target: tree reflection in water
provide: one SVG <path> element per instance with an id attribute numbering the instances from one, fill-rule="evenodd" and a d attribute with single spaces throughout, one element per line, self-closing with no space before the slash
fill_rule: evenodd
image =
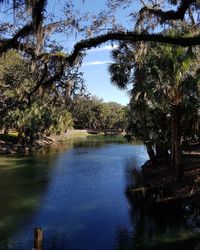
<path id="1" fill-rule="evenodd" d="M 133 249 L 142 250 L 170 250 L 175 250 L 179 249 L 184 250 L 196 250 L 200 249 L 199 230 L 194 224 L 189 223 L 185 214 L 178 206 L 176 207 L 152 205 L 144 201 L 138 200 L 134 200 L 134 198 L 127 194 L 127 198 L 130 205 L 130 217 L 133 228 L 132 232 L 125 228 L 117 232 L 116 241 L 116 245 L 115 250 L 135 250 Z M 138 179 L 140 175 L 136 169 L 131 173 Z M 128 184 L 130 186 L 130 175 L 129 177 Z"/>
<path id="2" fill-rule="evenodd" d="M 32 218 L 34 214 L 37 210 L 39 206 L 41 198 L 45 192 L 49 179 L 49 174 L 54 161 L 55 161 L 55 155 L 48 155 L 48 157 L 41 157 L 41 153 L 38 159 L 36 156 L 32 157 L 32 155 L 11 156 L 1 157 L 0 172 L 0 199 L 1 203 L 0 210 L 0 249 L 7 249 L 10 244 L 9 240 L 12 235 L 20 231 Z"/>

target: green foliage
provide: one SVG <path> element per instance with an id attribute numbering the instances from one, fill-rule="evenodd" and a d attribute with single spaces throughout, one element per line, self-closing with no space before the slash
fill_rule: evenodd
<path id="1" fill-rule="evenodd" d="M 63 85 L 63 92 L 61 86 L 53 86 L 47 89 L 43 86 L 39 87 L 37 91 L 32 95 L 30 100 L 29 94 L 37 83 L 37 79 L 30 69 L 28 62 L 24 59 L 15 51 L 11 50 L 5 56 L 0 58 L 0 106 L 1 116 L 0 127 L 6 129 L 14 129 L 19 132 L 19 137 L 24 137 L 25 141 L 31 144 L 38 133 L 42 133 L 51 134 L 51 133 L 58 134 L 62 133 L 73 126 L 73 123 L 71 115 L 65 108 L 65 94 L 64 96 L 65 85 Z"/>
<path id="2" fill-rule="evenodd" d="M 122 43 L 116 51 L 112 52 L 114 64 L 110 66 L 109 71 L 111 74 L 111 81 L 121 88 L 130 84 L 134 85 L 131 91 L 131 100 L 127 112 L 127 132 L 136 138 L 142 140 L 152 154 L 155 150 L 157 155 L 166 155 L 173 140 L 171 123 L 172 119 L 171 109 L 171 105 L 181 105 L 181 110 L 177 125 L 182 141 L 195 135 L 199 136 L 199 119 L 197 113 L 199 102 L 199 85 L 198 60 L 199 48 L 190 49 L 175 46 L 150 43 L 147 45 L 142 44 L 134 45 L 128 45 Z M 121 79 L 116 76 L 123 75 L 126 70 L 128 78 Z M 116 71 L 114 66 L 120 63 L 122 64 L 120 72 L 119 68 Z M 119 58 L 123 58 L 123 62 L 119 62 Z"/>
<path id="3" fill-rule="evenodd" d="M 84 129 L 88 128 L 91 129 L 123 129 L 125 126 L 125 116 L 124 107 L 118 103 L 112 102 L 105 103 L 102 100 L 95 97 L 91 97 L 81 96 L 83 97 L 78 97 L 73 100 L 71 111 L 73 119 L 74 119 L 75 128 L 79 128 Z"/>
<path id="4" fill-rule="evenodd" d="M 14 50 L 10 50 L 10 51 L 0 58 L 0 110 L 4 107 L 8 105 L 10 106 L 15 105 L 15 103 L 22 99 L 31 88 L 31 87 L 34 83 L 34 80 L 32 74 L 30 73 L 29 66 L 25 61 L 23 61 L 19 54 L 15 51 Z"/>
<path id="5" fill-rule="evenodd" d="M 66 131 L 67 129 L 72 128 L 73 124 L 72 118 L 70 113 L 68 111 L 64 110 L 59 110 L 58 108 L 49 106 L 42 106 L 35 102 L 35 103 L 23 110 L 17 109 L 13 111 L 9 112 L 9 116 L 6 118 L 13 121 L 12 127 L 13 127 L 18 131 L 25 134 L 25 135 L 29 135 L 33 136 L 37 134 L 38 132 L 42 133 L 51 134 L 60 134 Z"/>
<path id="6" fill-rule="evenodd" d="M 125 117 L 125 108 L 121 105 L 117 103 L 113 102 L 109 102 L 107 103 L 103 103 L 102 106 L 102 115 L 101 113 L 102 119 L 102 123 L 103 123 L 105 128 L 114 129 L 122 129 L 122 131 L 125 127 L 125 122 L 126 124 Z"/>

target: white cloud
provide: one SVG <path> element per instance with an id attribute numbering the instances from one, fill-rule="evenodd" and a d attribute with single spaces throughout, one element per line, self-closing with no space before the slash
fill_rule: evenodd
<path id="1" fill-rule="evenodd" d="M 109 64 L 113 62 L 105 60 L 103 61 L 94 61 L 83 63 L 82 66 L 89 66 L 102 65 Z"/>
<path id="2" fill-rule="evenodd" d="M 112 45 L 114 46 L 108 45 L 101 47 L 93 48 L 87 51 L 90 52 L 95 52 L 104 51 L 108 51 L 118 48 L 118 45 Z"/>

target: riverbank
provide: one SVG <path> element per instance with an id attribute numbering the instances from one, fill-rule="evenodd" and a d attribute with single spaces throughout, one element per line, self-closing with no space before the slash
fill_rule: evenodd
<path id="1" fill-rule="evenodd" d="M 0 154 L 11 154 L 26 153 L 35 151 L 47 146 L 49 146 L 54 143 L 60 141 L 65 141 L 72 138 L 79 137 L 88 136 L 88 134 L 86 130 L 70 130 L 65 133 L 60 135 L 45 136 L 45 135 L 39 136 L 41 137 L 34 141 L 32 145 L 23 145 L 19 143 L 18 144 L 17 137 L 12 135 L 10 136 L 5 136 L 1 135 L 0 140 Z"/>
<path id="2" fill-rule="evenodd" d="M 142 166 L 142 174 L 140 180 L 140 184 L 135 188 L 128 189 L 128 193 L 139 199 L 146 199 L 153 204 L 162 205 L 166 206 L 166 205 L 183 207 L 190 205 L 194 209 L 200 210 L 200 147 L 194 151 L 188 152 L 184 152 L 183 156 L 183 160 L 184 176 L 182 180 L 177 180 L 175 176 L 175 170 L 170 166 L 170 162 L 160 162 L 153 165 L 148 162 Z"/>
<path id="3" fill-rule="evenodd" d="M 0 154 L 11 154 L 24 153 L 31 152 L 35 150 L 37 150 L 45 146 L 50 145 L 54 142 L 53 141 L 51 138 L 44 136 L 39 140 L 33 141 L 35 142 L 31 145 L 25 145 L 18 143 L 15 140 L 14 142 L 5 140 L 0 140 Z"/>

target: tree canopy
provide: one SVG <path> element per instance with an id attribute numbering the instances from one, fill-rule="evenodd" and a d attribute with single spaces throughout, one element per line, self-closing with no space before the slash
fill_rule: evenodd
<path id="1" fill-rule="evenodd" d="M 80 65 L 83 57 L 87 50 L 100 45 L 105 42 L 116 43 L 121 42 L 132 43 L 145 42 L 149 41 L 179 45 L 187 47 L 199 45 L 200 41 L 199 28 L 199 15 L 200 5 L 198 1 L 192 0 L 161 1 L 159 0 L 125 0 L 121 1 L 117 0 L 106 0 L 104 9 L 96 13 L 88 12 L 82 12 L 72 0 L 59 1 L 63 10 L 58 13 L 58 7 L 54 5 L 53 11 L 49 6 L 53 1 L 44 0 L 34 1 L 27 1 L 17 0 L 9 1 L 1 0 L 1 12 L 4 17 L 1 21 L 0 26 L 0 54 L 4 53 L 11 49 L 15 49 L 28 58 L 32 66 L 31 71 L 43 69 L 43 74 L 38 75 L 38 82 L 29 94 L 29 98 L 41 85 L 46 85 L 60 81 L 68 68 Z M 191 32 L 185 32 L 174 34 L 167 33 L 166 29 L 176 26 Z M 55 34 L 57 34 L 65 39 L 65 50 L 60 42 L 56 39 Z M 80 41 L 71 46 L 67 45 L 72 36 Z M 80 4 L 87 6 L 88 3 L 80 0 Z M 73 48 L 67 50 L 67 46 Z"/>
<path id="2" fill-rule="evenodd" d="M 198 0 L 175 0 L 161 1 L 141 0 L 135 1 L 131 0 L 115 1 L 106 0 L 104 14 L 102 10 L 95 16 L 91 13 L 84 13 L 77 12 L 73 3 L 69 0 L 65 1 L 64 6 L 64 17 L 58 21 L 54 21 L 55 13 L 49 13 L 47 8 L 49 1 L 39 0 L 41 1 L 28 1 L 14 0 L 9 3 L 3 0 L 0 2 L 12 6 L 14 11 L 20 16 L 20 11 L 27 9 L 27 15 L 18 27 L 16 32 L 9 30 L 10 36 L 2 36 L 0 42 L 0 52 L 4 52 L 11 48 L 23 50 L 35 57 L 43 57 L 44 51 L 37 51 L 42 47 L 41 45 L 51 32 L 55 30 L 65 32 L 73 29 L 85 36 L 86 38 L 74 45 L 74 50 L 63 59 L 67 62 L 73 63 L 80 54 L 86 49 L 97 46 L 108 41 L 130 41 L 134 42 L 143 41 L 153 41 L 157 42 L 168 43 L 185 46 L 200 45 L 198 20 L 200 5 Z M 189 21 L 194 34 L 188 36 L 181 35 L 173 36 L 165 34 L 165 27 L 173 26 L 175 21 L 184 27 L 185 22 Z M 122 9 L 127 9 L 127 13 L 130 18 L 131 25 L 119 23 L 117 19 L 117 11 Z M 30 43 L 25 42 L 25 38 L 35 35 L 36 39 L 35 45 L 32 40 Z M 6 27 L 11 29 L 10 23 L 1 23 L 2 29 L 4 32 Z M 77 13 L 82 14 L 82 16 L 76 16 Z"/>

